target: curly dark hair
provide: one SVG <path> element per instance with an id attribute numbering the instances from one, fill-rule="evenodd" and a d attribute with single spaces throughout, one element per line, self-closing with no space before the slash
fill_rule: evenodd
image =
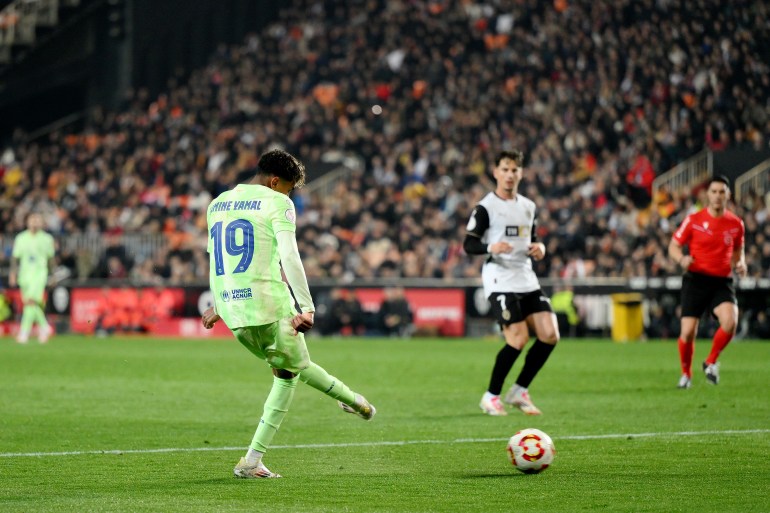
<path id="1" fill-rule="evenodd" d="M 501 161 L 504 159 L 509 159 L 515 162 L 519 166 L 523 167 L 524 163 L 524 155 L 523 151 L 519 150 L 513 150 L 509 151 L 503 151 L 499 153 L 495 161 L 495 166 L 499 166 Z"/>
<path id="2" fill-rule="evenodd" d="M 285 151 L 278 149 L 274 149 L 263 154 L 260 158 L 257 167 L 257 173 L 265 175 L 273 175 L 290 182 L 294 182 L 295 188 L 299 188 L 304 185 L 306 176 L 305 171 L 305 167 L 296 157 Z"/>

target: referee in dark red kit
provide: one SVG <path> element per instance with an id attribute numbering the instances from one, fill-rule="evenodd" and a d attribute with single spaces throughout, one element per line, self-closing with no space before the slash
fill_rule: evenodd
<path id="1" fill-rule="evenodd" d="M 738 321 L 738 308 L 732 275 L 733 268 L 740 277 L 745 276 L 747 271 L 744 247 L 744 225 L 741 219 L 725 208 L 730 197 L 729 180 L 723 176 L 716 176 L 710 180 L 707 191 L 708 203 L 707 207 L 686 217 L 673 236 L 668 249 L 669 256 L 686 271 L 683 277 L 681 292 L 681 330 L 678 342 L 682 374 L 677 387 L 686 389 L 691 386 L 693 351 L 700 318 L 707 309 L 718 319 L 719 327 L 714 334 L 711 351 L 702 366 L 708 382 L 715 385 L 719 383 L 719 370 L 718 357 L 735 334 Z M 683 249 L 685 245 L 689 247 L 689 254 L 684 254 Z"/>

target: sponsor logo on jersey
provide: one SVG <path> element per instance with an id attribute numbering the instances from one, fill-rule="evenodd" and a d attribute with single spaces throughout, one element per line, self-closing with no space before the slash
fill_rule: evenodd
<path id="1" fill-rule="evenodd" d="M 238 289 L 226 290 L 221 293 L 222 300 L 225 302 L 234 301 L 238 301 L 247 299 L 251 299 L 253 296 L 251 288 L 242 288 Z"/>
<path id="2" fill-rule="evenodd" d="M 530 229 L 528 226 L 505 226 L 505 236 L 512 237 L 520 237 L 525 238 L 529 237 Z"/>

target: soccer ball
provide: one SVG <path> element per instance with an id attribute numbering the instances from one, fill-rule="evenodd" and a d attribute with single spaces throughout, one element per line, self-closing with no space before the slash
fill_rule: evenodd
<path id="1" fill-rule="evenodd" d="M 547 434 L 540 430 L 532 428 L 528 428 L 519 431 L 514 435 L 510 439 L 507 446 L 507 451 L 511 464 L 522 472 L 530 474 L 534 473 L 538 473 L 548 468 L 553 461 L 556 451 L 552 440 Z"/>

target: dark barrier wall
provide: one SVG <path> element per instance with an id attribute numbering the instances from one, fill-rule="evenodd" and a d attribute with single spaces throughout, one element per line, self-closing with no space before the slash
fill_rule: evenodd
<path id="1" fill-rule="evenodd" d="M 260 0 L 83 0 L 77 9 L 61 10 L 61 23 L 54 29 L 38 33 L 35 47 L 18 50 L 13 66 L 0 67 L 0 143 L 7 141 L 17 126 L 30 134 L 49 124 L 76 113 L 81 113 L 96 105 L 103 105 L 111 109 L 118 109 L 128 87 L 147 87 L 153 96 L 166 89 L 169 77 L 178 74 L 184 75 L 204 65 L 220 43 L 240 43 L 247 33 L 256 32 L 277 17 L 278 4 Z"/>
<path id="2" fill-rule="evenodd" d="M 129 0 L 132 2 L 130 22 L 134 34 L 132 63 L 135 85 L 146 86 L 153 95 L 165 89 L 167 79 L 179 69 L 189 71 L 203 66 L 219 43 L 240 43 L 247 33 L 255 32 L 276 18 L 279 3 L 257 0 Z"/>

